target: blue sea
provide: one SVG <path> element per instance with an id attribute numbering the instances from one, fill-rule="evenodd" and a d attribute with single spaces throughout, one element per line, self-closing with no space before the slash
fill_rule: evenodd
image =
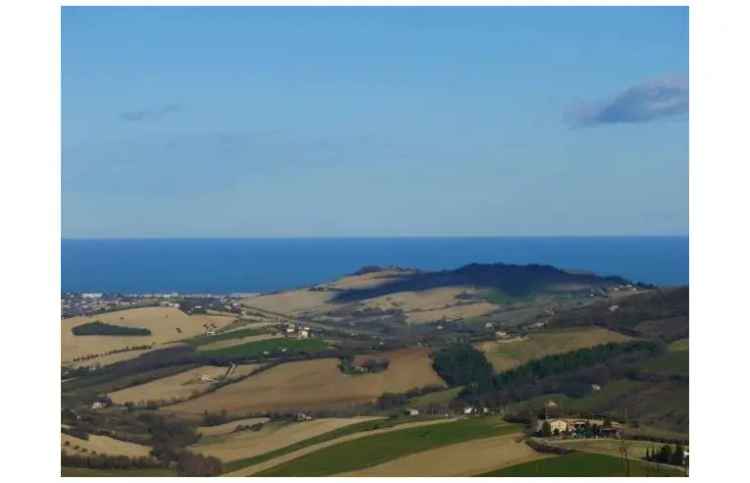
<path id="1" fill-rule="evenodd" d="M 565 269 L 587 270 L 602 275 L 619 275 L 634 281 L 664 285 L 689 284 L 689 241 L 687 237 L 540 237 L 488 238 L 469 238 L 233 239 L 122 239 L 92 240 L 62 239 L 62 291 L 142 293 L 164 292 L 201 293 L 264 292 L 305 286 L 333 280 L 367 265 L 395 265 L 430 270 L 453 269 L 474 262 L 481 263 L 548 264 Z"/>

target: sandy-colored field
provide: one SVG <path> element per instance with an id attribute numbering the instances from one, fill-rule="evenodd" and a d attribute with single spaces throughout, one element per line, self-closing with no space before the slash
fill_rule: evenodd
<path id="1" fill-rule="evenodd" d="M 171 406 L 170 410 L 178 413 L 199 414 L 205 411 L 214 412 L 224 409 L 230 412 L 269 411 L 311 409 L 348 406 L 372 402 L 385 392 L 404 392 L 410 389 L 431 385 L 445 385 L 432 368 L 428 350 L 423 348 L 409 348 L 401 350 L 371 355 L 376 358 L 390 360 L 388 370 L 379 373 L 360 375 L 346 375 L 338 367 L 339 359 L 331 358 L 283 364 L 234 384 L 229 385 L 202 397 Z"/>
<path id="2" fill-rule="evenodd" d="M 444 287 L 429 290 L 400 292 L 366 300 L 362 304 L 370 308 L 385 310 L 401 309 L 409 323 L 423 323 L 436 321 L 457 319 L 481 316 L 497 310 L 497 306 L 487 302 L 467 303 L 458 297 L 462 294 L 475 294 L 477 290 L 470 287 Z"/>
<path id="3" fill-rule="evenodd" d="M 228 474 L 225 476 L 249 476 L 274 467 L 300 457 L 340 443 L 375 435 L 411 428 L 452 422 L 457 420 L 457 418 L 448 418 L 440 420 L 432 420 L 407 423 L 392 427 L 350 434 L 339 438 L 308 446 L 252 466 L 246 467 Z"/>
<path id="4" fill-rule="evenodd" d="M 631 339 L 619 333 L 596 327 L 579 328 L 558 330 L 535 333 L 524 339 L 506 342 L 502 341 L 490 341 L 477 344 L 477 348 L 483 352 L 496 371 L 501 372 L 514 368 L 531 360 L 554 354 L 558 354 L 611 342 L 624 342 Z"/>
<path id="5" fill-rule="evenodd" d="M 62 433 L 61 438 L 62 449 L 71 454 L 90 454 L 95 451 L 97 454 L 120 455 L 135 457 L 148 456 L 151 449 L 150 447 L 111 438 L 107 436 L 103 436 L 90 434 L 88 440 L 81 439 Z M 86 452 L 81 451 L 81 448 L 86 448 Z M 78 450 L 74 449 L 76 445 L 80 448 Z M 68 442 L 67 446 L 64 444 Z"/>
<path id="6" fill-rule="evenodd" d="M 498 469 L 542 458 L 545 456 L 533 450 L 519 439 L 520 433 L 470 441 L 418 453 L 400 458 L 372 467 L 335 476 L 376 476 L 380 477 L 399 476 L 471 476 Z"/>
<path id="7" fill-rule="evenodd" d="M 347 290 L 358 289 L 371 288 L 395 282 L 404 276 L 413 274 L 415 271 L 382 270 L 384 271 L 373 272 L 360 275 L 353 275 L 344 277 L 334 282 L 324 285 L 328 287 Z"/>
<path id="8" fill-rule="evenodd" d="M 153 346 L 153 349 L 140 349 L 100 356 L 90 359 L 81 360 L 67 364 L 70 367 L 75 368 L 83 366 L 88 366 L 95 365 L 104 366 L 131 359 L 138 357 L 141 355 L 161 347 L 162 346 Z"/>
<path id="9" fill-rule="evenodd" d="M 430 310 L 415 311 L 406 313 L 407 322 L 412 323 L 425 323 L 443 320 L 447 320 L 464 319 L 486 315 L 497 310 L 497 306 L 487 302 L 480 302 L 476 303 L 456 305 L 449 307 Z"/>
<path id="10" fill-rule="evenodd" d="M 201 345 L 199 350 L 204 351 L 220 349 L 237 345 L 253 342 L 272 339 L 282 338 L 283 336 L 279 334 L 260 334 L 262 335 L 249 336 L 226 340 L 219 341 L 203 345 Z"/>
<path id="11" fill-rule="evenodd" d="M 198 427 L 197 431 L 204 437 L 226 435 L 234 432 L 237 427 L 241 425 L 248 426 L 252 426 L 259 423 L 266 423 L 271 419 L 264 417 L 260 417 L 258 418 L 247 418 L 233 421 L 224 424 L 213 426 L 204 426 Z"/>
<path id="12" fill-rule="evenodd" d="M 368 307 L 384 309 L 400 309 L 406 312 L 418 310 L 432 310 L 454 305 L 458 302 L 457 296 L 463 293 L 472 293 L 476 290 L 466 287 L 442 287 L 433 289 L 420 291 L 407 291 L 376 297 L 369 299 L 365 302 Z"/>
<path id="13" fill-rule="evenodd" d="M 336 292 L 320 291 L 313 291 L 305 289 L 300 289 L 272 294 L 246 298 L 242 299 L 243 306 L 254 307 L 273 312 L 292 315 L 299 314 L 303 312 L 319 312 L 334 309 L 335 305 L 328 302 L 335 296 Z"/>
<path id="14" fill-rule="evenodd" d="M 108 394 L 115 404 L 123 404 L 127 402 L 137 402 L 153 400 L 160 401 L 185 399 L 196 393 L 205 392 L 211 385 L 212 381 L 202 381 L 200 376 L 207 376 L 217 381 L 223 378 L 228 371 L 228 367 L 214 366 L 203 366 L 160 379 L 143 384 L 130 387 Z M 245 376 L 261 366 L 257 364 L 237 365 L 230 378 Z"/>
<path id="15" fill-rule="evenodd" d="M 104 354 L 113 350 L 136 346 L 158 344 L 182 340 L 205 332 L 204 324 L 213 324 L 220 328 L 231 323 L 234 319 L 230 317 L 214 315 L 197 315 L 189 316 L 177 309 L 169 307 L 148 307 L 118 311 L 87 317 L 75 317 L 62 320 L 61 325 L 62 347 L 62 363 L 71 362 L 76 357 L 95 354 Z M 153 333 L 149 336 L 77 336 L 72 333 L 72 327 L 96 320 L 119 326 L 147 328 Z"/>
<path id="16" fill-rule="evenodd" d="M 218 437 L 206 438 L 207 442 L 200 441 L 196 444 L 190 447 L 191 451 L 220 458 L 223 461 L 231 461 L 251 457 L 272 451 L 334 430 L 349 425 L 377 418 L 365 417 L 356 417 L 354 418 L 328 418 L 296 423 L 279 422 L 267 423 L 260 431 L 241 431 Z"/>

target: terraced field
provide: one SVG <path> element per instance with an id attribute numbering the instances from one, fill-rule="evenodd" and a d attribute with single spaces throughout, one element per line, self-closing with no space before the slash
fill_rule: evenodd
<path id="1" fill-rule="evenodd" d="M 397 476 L 401 477 L 422 476 L 471 476 L 487 471 L 548 457 L 533 450 L 520 439 L 520 433 L 512 434 L 469 441 L 420 452 L 365 469 L 343 474 L 338 476 L 368 476 L 386 477 Z"/>
<path id="2" fill-rule="evenodd" d="M 171 406 L 170 410 L 176 413 L 201 414 L 205 411 L 214 412 L 225 410 L 231 413 L 243 413 L 266 411 L 290 411 L 321 408 L 344 407 L 372 402 L 385 392 L 403 392 L 420 387 L 445 384 L 432 368 L 428 350 L 423 348 L 411 348 L 372 355 L 380 359 L 388 359 L 391 363 L 385 372 L 353 376 L 342 373 L 338 366 L 339 360 L 333 358 L 287 363 L 272 368 L 237 383 L 231 384 L 204 396 Z"/>
<path id="3" fill-rule="evenodd" d="M 482 438 L 487 438 L 519 432 L 521 428 L 517 425 L 507 423 L 498 417 L 464 419 L 445 423 L 399 430 L 360 438 L 330 446 L 258 473 L 257 476 L 321 476 L 342 474 L 377 466 L 387 462 L 432 449 Z"/>
<path id="4" fill-rule="evenodd" d="M 596 327 L 584 327 L 580 328 L 551 330 L 537 333 L 533 333 L 525 338 L 505 341 L 494 341 L 482 342 L 476 345 L 477 349 L 481 350 L 492 364 L 496 372 L 501 372 L 512 369 L 532 360 L 541 358 L 548 355 L 559 354 L 611 342 L 624 342 L 632 339 L 619 333 Z"/>
<path id="5" fill-rule="evenodd" d="M 206 436 L 189 448 L 194 451 L 205 455 L 214 456 L 226 462 L 248 458 L 252 458 L 262 454 L 268 453 L 343 427 L 371 420 L 376 418 L 361 417 L 357 418 L 325 418 L 302 422 L 270 422 L 266 424 L 258 431 L 249 430 L 209 435 L 203 430 L 199 431 Z M 235 427 L 240 421 L 221 426 Z"/>

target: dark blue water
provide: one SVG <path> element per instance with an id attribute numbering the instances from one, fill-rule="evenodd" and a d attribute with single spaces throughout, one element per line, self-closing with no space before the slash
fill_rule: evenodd
<path id="1" fill-rule="evenodd" d="M 483 263 L 498 262 L 522 264 L 529 263 L 551 264 L 560 268 L 589 270 L 602 275 L 619 275 L 634 281 L 666 285 L 687 284 L 689 275 L 688 237 L 584 237 L 580 238 L 434 238 L 318 239 L 178 239 L 132 240 L 62 240 L 62 291 L 124 292 L 129 293 L 160 292 L 207 293 L 260 292 L 305 286 L 335 279 L 366 265 L 395 265 L 425 269 L 450 269 L 474 262 Z"/>

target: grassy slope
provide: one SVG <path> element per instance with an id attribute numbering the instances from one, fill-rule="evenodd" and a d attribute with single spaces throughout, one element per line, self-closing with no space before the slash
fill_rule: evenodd
<path id="1" fill-rule="evenodd" d="M 461 386 L 430 393 L 415 397 L 409 400 L 408 406 L 413 406 L 417 408 L 426 407 L 432 404 L 446 404 L 456 398 L 463 388 L 463 386 Z"/>
<path id="2" fill-rule="evenodd" d="M 572 453 L 567 455 L 520 464 L 480 475 L 494 477 L 526 477 L 530 476 L 557 477 L 574 477 L 579 476 L 594 477 L 627 476 L 626 464 L 622 459 L 607 455 L 587 453 Z M 678 476 L 685 475 L 676 470 L 664 468 L 658 473 L 656 467 L 650 466 L 642 462 L 630 460 L 630 476 Z"/>
<path id="3" fill-rule="evenodd" d="M 582 327 L 579 328 L 551 330 L 531 334 L 528 338 L 519 341 L 503 342 L 492 344 L 483 344 L 479 347 L 487 348 L 485 355 L 492 364 L 495 371 L 500 372 L 514 368 L 532 360 L 541 358 L 548 355 L 559 354 L 610 342 L 623 342 L 631 339 L 621 334 L 596 327 Z"/>
<path id="4" fill-rule="evenodd" d="M 472 418 L 438 425 L 406 429 L 363 438 L 328 447 L 259 473 L 257 476 L 326 476 L 371 467 L 394 459 L 430 449 L 475 439 L 507 434 L 520 430 L 519 425 L 509 424 L 496 417 L 489 418 Z"/>

